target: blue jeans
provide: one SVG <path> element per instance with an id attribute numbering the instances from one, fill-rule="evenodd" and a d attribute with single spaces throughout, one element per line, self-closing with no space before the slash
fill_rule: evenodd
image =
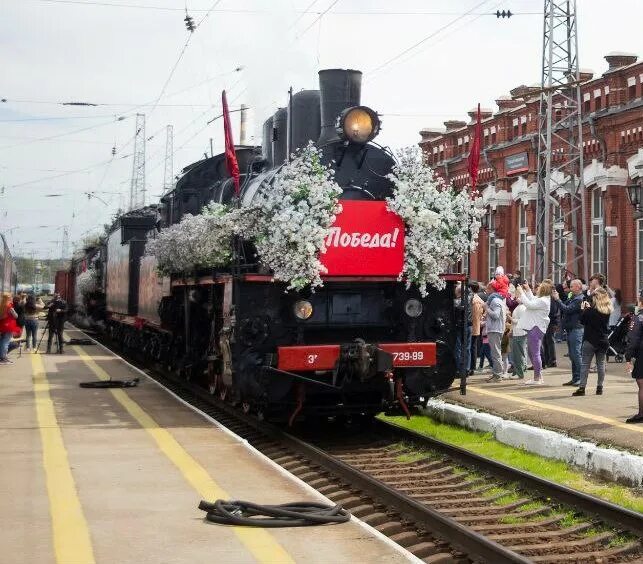
<path id="1" fill-rule="evenodd" d="M 12 337 L 12 333 L 8 332 L 9 333 L 4 333 L 0 334 L 0 360 L 5 360 L 7 357 L 9 345 L 11 341 Z"/>
<path id="2" fill-rule="evenodd" d="M 35 349 L 36 347 L 37 340 L 38 320 L 34 319 L 25 319 L 26 342 L 27 349 L 31 346 Z M 33 344 L 30 345 L 30 339 Z"/>
<path id="3" fill-rule="evenodd" d="M 462 337 L 462 330 L 458 329 L 455 346 L 456 368 L 459 376 L 469 369 L 471 362 L 472 329 L 470 324 L 466 328 L 466 337 L 465 335 L 466 342 L 465 347 L 466 345 L 465 359 L 463 364 Z"/>
<path id="4" fill-rule="evenodd" d="M 572 367 L 572 380 L 574 383 L 578 383 L 581 377 L 582 357 L 581 350 L 582 346 L 584 329 L 581 327 L 567 331 L 567 338 L 568 352 Z"/>

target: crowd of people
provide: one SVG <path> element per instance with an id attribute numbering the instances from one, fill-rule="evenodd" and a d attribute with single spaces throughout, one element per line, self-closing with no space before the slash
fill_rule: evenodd
<path id="1" fill-rule="evenodd" d="M 39 316 L 46 309 L 48 330 L 47 353 L 51 353 L 53 339 L 56 338 L 59 353 L 63 353 L 63 341 L 62 334 L 67 306 L 57 293 L 46 306 L 41 298 L 31 294 L 21 293 L 14 296 L 10 293 L 1 293 L 0 298 L 0 365 L 12 364 L 9 354 L 13 349 L 17 348 L 24 342 L 27 352 L 36 351 L 38 347 Z"/>
<path id="2" fill-rule="evenodd" d="M 621 291 L 608 288 L 603 274 L 593 274 L 587 284 L 582 279 L 570 279 L 556 286 L 546 278 L 532 288 L 520 271 L 507 275 L 502 267 L 498 267 L 493 278 L 483 289 L 477 281 L 469 281 L 467 304 L 462 303 L 462 287 L 457 285 L 455 293 L 456 306 L 461 313 L 456 350 L 456 365 L 459 376 L 482 371 L 486 359 L 492 372 L 486 382 L 499 382 L 506 379 L 520 380 L 525 386 L 538 386 L 544 384 L 544 369 L 557 367 L 556 342 L 566 341 L 571 367 L 571 378 L 563 385 L 577 388 L 572 393 L 573 397 L 585 396 L 590 372 L 597 372 L 595 393 L 600 396 L 604 393 L 607 353 L 618 355 L 626 360 L 628 369 L 638 385 L 639 412 L 627 419 L 628 423 L 643 423 L 643 294 L 637 306 L 623 307 Z M 611 344 L 609 336 L 622 335 L 622 345 Z M 526 373 L 533 370 L 533 377 L 527 378 Z"/>

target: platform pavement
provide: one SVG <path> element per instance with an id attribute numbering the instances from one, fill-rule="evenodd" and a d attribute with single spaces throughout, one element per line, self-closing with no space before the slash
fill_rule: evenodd
<path id="1" fill-rule="evenodd" d="M 585 396 L 573 397 L 572 392 L 577 388 L 561 385 L 571 379 L 571 363 L 565 355 L 568 347 L 563 342 L 557 346 L 557 367 L 543 370 L 544 386 L 526 386 L 519 380 L 503 380 L 499 382 L 485 382 L 490 375 L 489 371 L 469 377 L 466 396 L 462 396 L 456 388 L 440 397 L 446 401 L 481 409 L 496 415 L 555 430 L 563 431 L 573 437 L 605 445 L 609 445 L 643 454 L 643 424 L 634 425 L 625 423 L 625 419 L 638 411 L 636 383 L 627 372 L 624 363 L 608 362 L 603 396 L 595 395 L 597 376 L 595 372 L 589 374 Z M 533 378 L 533 371 L 527 371 L 526 379 Z"/>
<path id="2" fill-rule="evenodd" d="M 185 406 L 146 378 L 137 389 L 80 389 L 77 383 L 111 375 L 117 379 L 129 379 L 137 375 L 133 369 L 97 346 L 68 347 L 64 355 L 24 355 L 12 365 L 0 367 L 0 554 L 0 563 L 89 563 L 302 562 L 402 562 L 418 560 L 353 522 L 334 526 L 269 530 L 219 526 L 206 522 L 196 506 L 201 498 L 243 499 L 260 503 L 280 503 L 317 499 L 307 488 L 282 473 L 235 438 Z"/>

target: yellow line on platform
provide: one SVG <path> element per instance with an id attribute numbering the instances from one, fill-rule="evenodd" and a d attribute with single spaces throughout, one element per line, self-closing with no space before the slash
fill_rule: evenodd
<path id="1" fill-rule="evenodd" d="M 88 526 L 84 516 L 69 463 L 67 453 L 50 394 L 50 388 L 42 359 L 38 354 L 31 355 L 36 411 L 42 444 L 44 465 L 52 526 L 53 542 L 56 560 L 60 564 L 91 564 L 95 562 Z"/>
<path id="2" fill-rule="evenodd" d="M 483 389 L 476 386 L 467 387 L 468 391 L 515 402 L 549 411 L 555 411 L 588 419 L 597 422 L 603 423 L 611 426 L 625 429 L 630 431 L 643 433 L 643 427 L 635 425 L 630 425 L 610 418 L 592 414 L 578 410 L 536 401 L 516 396 L 516 395 Z"/>
<path id="3" fill-rule="evenodd" d="M 115 398 L 125 409 L 149 434 L 154 440 L 159 448 L 181 472 L 186 480 L 198 493 L 205 500 L 212 501 L 219 499 L 232 499 L 230 495 L 219 486 L 208 473 L 178 442 L 170 432 L 160 426 L 147 412 L 122 389 L 110 389 Z M 280 545 L 276 539 L 265 530 L 256 528 L 234 526 L 233 530 L 240 540 L 252 554 L 258 562 L 267 563 L 295 563 L 288 552 Z M 85 363 L 100 380 L 110 380 L 109 374 L 103 369 L 79 346 L 72 347 Z"/>

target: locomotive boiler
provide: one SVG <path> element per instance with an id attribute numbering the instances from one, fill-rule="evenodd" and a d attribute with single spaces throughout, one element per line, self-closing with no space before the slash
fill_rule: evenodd
<path id="1" fill-rule="evenodd" d="M 404 256 L 404 223 L 387 209 L 385 199 L 393 194 L 390 174 L 396 161 L 390 151 L 374 142 L 381 126 L 377 113 L 361 103 L 361 72 L 352 70 L 332 69 L 319 72 L 319 89 L 296 92 L 287 105 L 264 122 L 262 147 L 236 146 L 241 176 L 241 188 L 238 201 L 223 153 L 186 166 L 172 191 L 164 196 L 158 206 L 130 212 L 117 221 L 107 239 L 103 272 L 106 297 L 106 321 L 111 338 L 131 351 L 160 363 L 167 369 L 265 417 L 293 419 L 301 415 L 372 414 L 395 406 L 405 409 L 451 386 L 456 371 L 453 353 L 455 337 L 454 282 L 459 275 L 445 275 L 447 283 L 443 290 L 430 289 L 426 296 L 398 279 Z M 154 257 L 144 255 L 144 244 L 159 229 L 179 222 L 187 213 L 196 214 L 210 202 L 251 207 L 261 189 L 268 191 L 289 155 L 312 141 L 322 151 L 324 164 L 331 165 L 343 208 L 326 241 L 324 285 L 316 290 L 287 290 L 258 259 L 251 243 L 242 239 L 235 243 L 235 260 L 230 268 L 204 270 L 185 276 L 164 277 L 158 274 Z"/>

